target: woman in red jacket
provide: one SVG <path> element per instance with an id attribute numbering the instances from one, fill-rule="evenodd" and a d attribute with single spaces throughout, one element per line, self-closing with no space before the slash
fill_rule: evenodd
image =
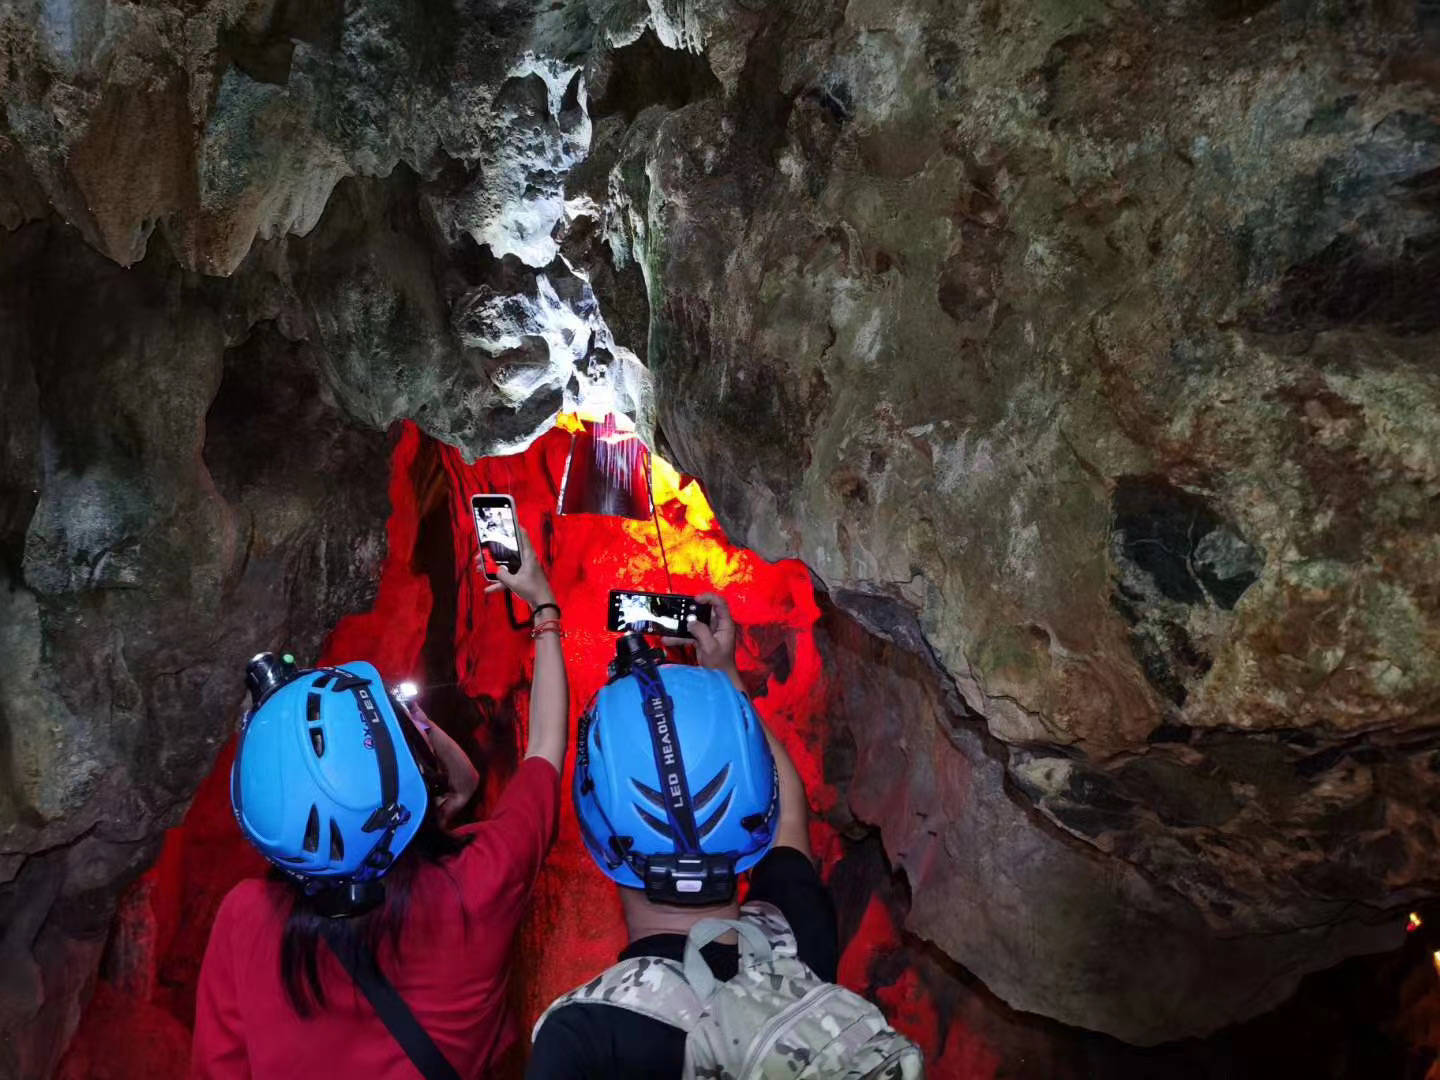
<path id="1" fill-rule="evenodd" d="M 555 829 L 560 772 L 567 740 L 568 693 L 555 599 L 523 533 L 520 569 L 498 571 L 503 583 L 536 611 L 535 658 L 527 755 L 488 820 L 448 831 L 445 824 L 476 790 L 477 773 L 461 749 L 415 707 L 396 702 L 367 662 L 299 673 L 290 658 L 257 657 L 246 671 L 255 706 L 243 725 L 232 778 L 232 800 L 241 828 L 275 868 L 271 879 L 244 881 L 229 893 L 218 912 L 200 975 L 191 1078 L 361 1076 L 373 1080 L 483 1076 L 514 1036 L 504 1008 L 509 947 Z"/>

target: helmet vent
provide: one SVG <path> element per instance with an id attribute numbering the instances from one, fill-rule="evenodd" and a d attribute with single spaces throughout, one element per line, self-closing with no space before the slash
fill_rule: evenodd
<path id="1" fill-rule="evenodd" d="M 666 822 L 662 821 L 636 804 L 635 808 L 638 814 L 645 824 L 665 838 L 673 840 L 674 836 L 673 830 Z"/>
<path id="2" fill-rule="evenodd" d="M 309 731 L 312 748 L 316 757 L 323 757 L 325 750 L 325 742 L 323 729 L 319 727 L 311 727 Z"/>
<path id="3" fill-rule="evenodd" d="M 306 723 L 313 725 L 321 723 L 321 706 L 322 700 L 320 694 L 311 692 L 307 697 L 306 710 Z"/>
<path id="4" fill-rule="evenodd" d="M 344 857 L 344 841 L 337 823 L 332 817 L 329 821 L 330 845 L 330 858 L 332 862 L 342 861 Z"/>
<path id="5" fill-rule="evenodd" d="M 302 844 L 303 850 L 313 853 L 318 852 L 319 840 L 319 817 L 317 807 L 312 803 Z"/>
<path id="6" fill-rule="evenodd" d="M 733 800 L 733 791 L 728 793 L 718 809 L 703 824 L 699 826 L 698 833 L 700 839 L 704 839 L 710 835 L 721 822 L 729 809 Z"/>
<path id="7" fill-rule="evenodd" d="M 762 828 L 766 822 L 766 815 L 761 813 L 753 813 L 741 819 L 741 826 L 750 832 L 754 832 Z"/>
<path id="8" fill-rule="evenodd" d="M 713 799 L 729 777 L 731 767 L 728 761 L 716 776 L 701 789 L 694 797 L 693 801 L 696 809 L 702 809 Z"/>
<path id="9" fill-rule="evenodd" d="M 658 790 L 651 788 L 632 777 L 631 782 L 637 791 L 641 795 L 659 809 L 664 809 L 665 805 L 665 801 L 662 795 Z"/>
<path id="10" fill-rule="evenodd" d="M 332 678 L 333 673 L 329 671 L 323 671 L 312 683 L 312 688 L 316 690 L 322 689 Z"/>

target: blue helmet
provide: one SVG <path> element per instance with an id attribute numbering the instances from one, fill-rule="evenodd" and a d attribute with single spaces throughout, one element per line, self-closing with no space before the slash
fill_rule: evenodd
<path id="1" fill-rule="evenodd" d="M 573 798 L 586 847 L 600 868 L 619 885 L 645 889 L 649 898 L 669 903 L 694 904 L 723 902 L 733 896 L 735 876 L 757 863 L 772 845 L 778 820 L 778 775 L 762 726 L 749 700 L 719 671 L 658 662 L 658 654 L 647 654 L 639 663 L 616 663 L 624 672 L 600 690 L 580 724 Z"/>
<path id="2" fill-rule="evenodd" d="M 371 882 L 383 875 L 420 830 L 430 799 L 426 772 L 434 765 L 428 749 L 408 718 L 400 717 L 375 666 L 361 661 L 313 671 L 296 671 L 292 659 L 263 654 L 252 661 L 246 675 L 256 704 L 243 721 L 231 777 L 231 802 L 241 830 L 268 861 L 313 891 L 324 886 Z"/>

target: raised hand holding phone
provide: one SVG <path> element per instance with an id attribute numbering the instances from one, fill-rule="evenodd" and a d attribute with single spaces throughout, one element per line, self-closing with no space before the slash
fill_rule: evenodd
<path id="1" fill-rule="evenodd" d="M 714 592 L 697 596 L 697 601 L 709 603 L 711 612 L 709 625 L 696 621 L 689 624 L 693 638 L 665 638 L 666 645 L 694 646 L 700 666 L 725 672 L 734 686 L 743 694 L 747 693 L 736 666 L 737 629 L 735 621 L 724 599 Z M 804 784 L 786 748 L 765 723 L 761 724 L 775 760 L 780 803 L 780 813 L 776 836 L 776 845 L 793 848 L 809 859 L 812 854 L 809 839 L 809 809 Z"/>
<path id="2" fill-rule="evenodd" d="M 697 660 L 701 666 L 725 672 L 731 676 L 732 681 L 743 690 L 735 663 L 737 635 L 736 625 L 725 600 L 718 594 L 711 592 L 696 596 L 697 602 L 709 604 L 710 616 L 708 624 L 697 619 L 689 623 L 690 638 L 669 637 L 663 638 L 665 645 L 677 647 L 694 646 Z"/>
<path id="3" fill-rule="evenodd" d="M 480 555 L 477 565 L 481 573 L 490 581 L 499 581 L 497 569 L 502 566 L 517 570 L 520 557 L 516 513 L 513 499 L 507 495 L 495 493 L 477 493 L 471 497 L 471 507 Z"/>
<path id="4" fill-rule="evenodd" d="M 496 566 L 495 574 L 496 580 L 485 589 L 486 594 L 508 589 L 533 609 L 543 604 L 553 604 L 555 600 L 552 588 L 536 555 L 527 532 L 524 528 L 517 525 L 516 530 L 520 554 L 518 570 L 514 571 L 503 565 Z M 483 569 L 483 552 L 476 563 Z"/>
<path id="5" fill-rule="evenodd" d="M 568 738 L 569 693 L 560 634 L 545 633 L 535 642 L 535 663 L 530 704 L 530 721 L 526 757 L 544 757 L 559 771 L 563 767 Z M 501 565 L 495 569 L 493 582 L 484 590 L 487 594 L 507 589 L 527 604 L 532 612 L 545 605 L 555 605 L 554 593 L 526 531 L 517 524 L 516 535 L 519 551 L 519 561 L 517 570 Z M 477 570 L 484 572 L 484 552 L 477 555 Z"/>

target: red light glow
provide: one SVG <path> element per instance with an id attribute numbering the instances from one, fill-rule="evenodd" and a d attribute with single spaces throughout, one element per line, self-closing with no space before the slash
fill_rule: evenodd
<path id="1" fill-rule="evenodd" d="M 521 456 L 483 459 L 469 466 L 451 447 L 435 447 L 448 475 L 457 588 L 455 675 L 466 698 L 514 702 L 518 717 L 524 718 L 532 652 L 528 636 L 509 630 L 500 596 L 483 593 L 484 584 L 468 567 L 476 549 L 467 506 L 473 493 L 498 492 L 513 496 L 520 519 L 540 551 L 564 614 L 573 721 L 603 682 L 616 637 L 604 629 L 608 594 L 612 587 L 695 594 L 713 588 L 724 593 L 744 633 L 737 663 L 756 696 L 757 707 L 813 782 L 819 780 L 819 735 L 814 722 L 825 693 L 812 629 L 819 615 L 808 573 L 798 562 L 773 564 L 728 544 L 698 484 L 654 458 L 651 485 L 671 577 L 666 576 L 654 522 L 594 514 L 555 514 L 558 482 L 571 448 L 569 434 L 552 431 Z M 527 960 L 515 973 L 523 1022 L 528 1024 L 556 995 L 609 965 L 625 942 L 615 890 L 586 855 L 573 815 L 567 812 L 538 886 L 533 915 L 523 930 L 518 953 Z M 628 434 L 602 427 L 599 435 L 639 443 Z M 567 762 L 565 788 L 568 793 L 574 761 Z"/>
<path id="2" fill-rule="evenodd" d="M 530 637 L 509 627 L 502 596 L 484 594 L 485 581 L 471 565 L 477 550 L 468 499 L 478 491 L 510 494 L 547 567 L 565 618 L 573 720 L 603 681 L 615 638 L 603 628 L 610 588 L 697 593 L 712 588 L 724 592 L 743 631 L 738 663 L 763 716 L 784 741 L 822 806 L 818 717 L 825 690 L 812 629 L 819 615 L 808 574 L 799 562 L 773 564 L 728 544 L 698 484 L 655 458 L 651 487 L 672 577 L 666 577 L 654 523 L 605 515 L 556 513 L 561 478 L 579 422 L 569 417 L 523 454 L 467 463 L 458 451 L 429 439 L 410 423 L 398 427 L 391 464 L 387 557 L 372 610 L 341 619 L 326 644 L 320 662 L 370 658 L 390 684 L 414 678 L 433 717 L 469 746 L 487 776 L 483 803 L 491 802 L 516 764 L 516 748 L 524 745 L 532 651 Z M 173 1031 L 190 1026 L 199 963 L 218 902 L 238 880 L 264 873 L 264 864 L 239 834 L 228 805 L 228 772 L 234 749 L 228 746 L 198 793 L 181 827 L 170 831 L 161 858 L 130 891 L 122 908 L 123 968 L 97 999 L 70 1048 L 62 1076 L 92 1075 L 95 1061 L 105 1060 L 107 1075 L 149 1080 L 183 1075 L 185 1062 L 175 1060 Z M 523 1032 L 551 999 L 611 963 L 625 941 L 614 887 L 588 860 L 568 805 L 516 951 L 515 996 Z M 164 1040 L 136 1040 L 126 1031 L 125 1015 L 174 1017 Z M 615 448 L 642 447 L 633 432 L 616 431 L 612 421 L 588 427 Z M 443 573 L 431 564 L 436 521 L 445 521 L 451 564 Z M 471 708 L 447 715 L 444 694 L 425 689 L 455 683 Z M 433 636 L 445 622 L 449 648 L 437 648 Z M 441 670 L 435 656 L 453 654 L 453 666 Z M 437 595 L 437 582 L 450 582 L 451 595 Z M 163 1043 L 164 1061 L 150 1052 Z"/>
<path id="3" fill-rule="evenodd" d="M 821 757 L 828 693 L 814 631 L 820 614 L 807 569 L 798 562 L 771 563 L 727 541 L 699 483 L 654 457 L 648 479 L 671 573 L 667 576 L 653 521 L 589 513 L 558 514 L 559 488 L 575 434 L 590 431 L 639 452 L 644 443 L 607 425 L 564 418 L 524 454 L 466 462 L 459 451 L 423 436 L 411 423 L 398 426 L 392 451 L 387 554 L 372 610 L 341 619 L 324 647 L 321 663 L 369 658 L 390 684 L 413 679 L 431 716 L 467 746 L 485 778 L 477 812 L 483 814 L 515 767 L 524 740 L 533 643 L 509 626 L 502 595 L 485 595 L 485 581 L 472 567 L 477 545 L 468 500 L 481 491 L 509 494 L 545 563 L 564 615 L 573 723 L 604 679 L 616 637 L 604 629 L 609 589 L 724 593 L 742 631 L 737 663 L 763 717 L 794 758 L 812 802 L 812 843 L 828 869 L 840 858 L 842 842 L 822 818 L 838 797 L 822 778 Z M 185 1055 L 176 1052 L 193 1022 L 195 984 L 210 926 L 222 897 L 238 880 L 263 874 L 265 865 L 236 828 L 227 797 L 233 744 L 225 747 L 180 827 L 169 832 L 161 857 L 124 898 L 108 976 L 83 1019 L 58 1075 L 68 1080 L 105 1075 L 112 1080 L 164 1080 L 185 1075 Z M 554 850 L 546 862 L 516 948 L 511 990 L 522 1034 L 552 999 L 611 964 L 625 940 L 616 891 L 586 855 L 567 799 L 574 761 L 565 768 L 566 801 Z M 896 1025 L 923 1045 L 933 1075 L 987 1079 L 995 1074 L 993 1056 L 958 1024 L 946 1024 L 927 987 L 907 971 L 889 984 L 873 982 L 876 965 L 901 942 L 892 916 L 876 901 L 844 953 L 840 980 L 892 1007 Z M 519 1075 L 518 1052 L 497 1075 Z"/>

